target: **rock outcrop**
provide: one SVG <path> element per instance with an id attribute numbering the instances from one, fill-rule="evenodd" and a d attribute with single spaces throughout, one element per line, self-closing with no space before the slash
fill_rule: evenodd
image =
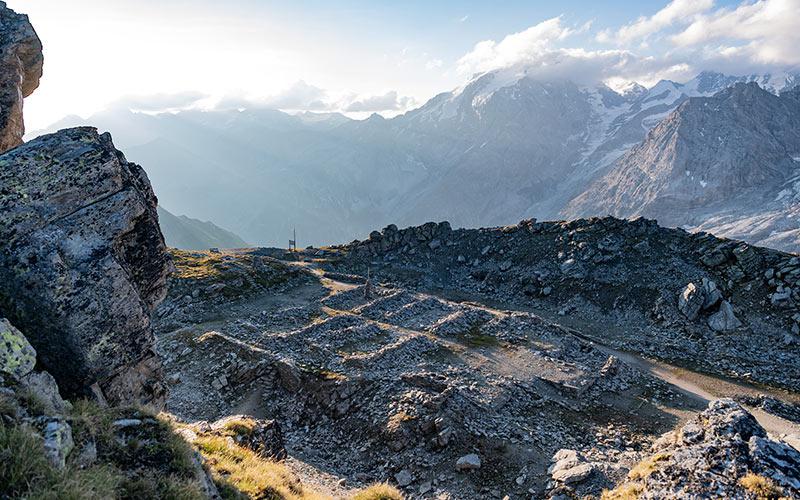
<path id="1" fill-rule="evenodd" d="M 166 294 L 166 277 L 172 268 L 158 224 L 155 196 L 145 172 L 114 148 L 109 134 L 99 135 L 96 129 L 87 127 L 66 130 L 39 138 L 0 156 L 0 239 L 5 247 L 0 257 L 0 311 L 24 332 L 37 351 L 39 365 L 54 375 L 65 396 L 94 394 L 112 403 L 162 403 L 164 395 L 161 363 L 153 350 L 154 340 L 150 323 L 150 311 Z"/>
<path id="2" fill-rule="evenodd" d="M 632 469 L 627 480 L 603 498 L 708 498 L 711 491 L 716 498 L 796 498 L 800 493 L 800 452 L 783 442 L 771 439 L 750 413 L 732 399 L 712 401 L 707 409 L 677 431 L 666 434 L 653 445 L 654 454 Z"/>
<path id="3" fill-rule="evenodd" d="M 7 8 L 5 2 L 0 1 L 0 154 L 21 144 L 24 133 L 23 110 L 23 98 L 27 97 L 38 87 L 43 68 L 42 44 L 26 15 L 18 14 Z"/>

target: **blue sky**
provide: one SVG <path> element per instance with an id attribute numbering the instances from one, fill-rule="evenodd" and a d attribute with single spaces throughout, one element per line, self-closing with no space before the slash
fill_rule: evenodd
<path id="1" fill-rule="evenodd" d="M 389 1 L 152 0 L 8 0 L 10 8 L 29 14 L 45 46 L 45 75 L 40 89 L 25 103 L 29 129 L 41 128 L 67 114 L 88 115 L 110 105 L 156 103 L 165 109 L 256 103 L 288 110 L 348 111 L 355 115 L 377 112 L 390 116 L 420 104 L 437 93 L 462 85 L 473 73 L 519 64 L 531 67 L 545 78 L 569 78 L 585 84 L 604 82 L 615 86 L 633 80 L 652 86 L 660 77 L 684 81 L 705 68 L 734 73 L 781 71 L 800 65 L 800 0 L 687 0 L 626 2 L 618 1 L 516 1 L 494 2 L 460 1 Z"/>

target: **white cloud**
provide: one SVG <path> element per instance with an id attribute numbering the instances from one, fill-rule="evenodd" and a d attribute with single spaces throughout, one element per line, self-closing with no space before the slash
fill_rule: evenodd
<path id="1" fill-rule="evenodd" d="M 714 8 L 713 0 L 674 0 L 651 16 L 642 17 L 615 30 L 607 29 L 593 35 L 591 22 L 575 28 L 563 25 L 562 16 L 548 19 L 521 32 L 510 34 L 500 41 L 488 40 L 480 42 L 458 60 L 457 67 L 460 73 L 468 75 L 509 67 L 538 79 L 566 79 L 585 84 L 604 82 L 620 85 L 631 80 L 649 86 L 661 79 L 685 81 L 703 70 L 714 70 L 736 75 L 770 72 L 774 74 L 800 68 L 800 0 L 746 0 L 733 8 Z M 587 36 L 595 40 L 615 43 L 617 47 L 606 49 L 586 41 Z"/>
<path id="2" fill-rule="evenodd" d="M 668 57 L 641 56 L 625 48 L 591 50 L 586 48 L 561 46 L 569 37 L 589 30 L 591 25 L 586 23 L 580 29 L 573 29 L 562 25 L 560 16 L 542 22 L 522 32 L 509 35 L 499 42 L 488 40 L 476 44 L 473 50 L 458 60 L 458 68 L 461 73 L 468 74 L 481 73 L 501 68 L 517 68 L 532 78 L 543 79 L 565 79 L 584 84 L 592 84 L 611 79 L 637 80 L 645 84 L 652 84 L 661 78 L 686 77 L 686 69 Z"/>
<path id="3" fill-rule="evenodd" d="M 754 66 L 785 65 L 800 65 L 800 0 L 762 0 L 754 3 L 744 3 L 734 9 L 722 9 L 696 17 L 682 32 L 671 37 L 671 42 L 680 47 L 690 47 L 703 46 L 709 58 L 736 64 L 749 61 Z M 719 46 L 709 46 L 712 42 L 722 44 Z"/>
<path id="4" fill-rule="evenodd" d="M 262 105 L 277 109 L 300 110 L 326 110 L 331 108 L 327 102 L 328 98 L 328 94 L 324 89 L 308 84 L 301 80 L 296 82 L 288 88 L 275 95 L 268 97 Z"/>
<path id="5" fill-rule="evenodd" d="M 464 16 L 458 19 L 459 24 L 460 23 L 463 23 L 467 21 L 469 19 L 469 15 L 464 15 Z"/>
<path id="6" fill-rule="evenodd" d="M 562 25 L 560 17 L 556 17 L 544 21 L 521 32 L 508 35 L 500 42 L 489 40 L 481 41 L 474 46 L 473 50 L 458 60 L 458 67 L 460 72 L 468 74 L 487 71 L 495 68 L 509 66 L 527 61 L 536 62 L 540 55 L 555 41 L 564 39 L 571 34 L 572 30 Z"/>
<path id="7" fill-rule="evenodd" d="M 600 32 L 597 37 L 600 42 L 613 41 L 623 44 L 629 43 L 645 38 L 672 26 L 677 23 L 685 23 L 694 16 L 707 11 L 713 7 L 713 0 L 674 0 L 650 17 L 641 17 L 634 22 L 622 27 L 615 34 L 608 30 Z"/>
<path id="8" fill-rule="evenodd" d="M 406 110 L 414 104 L 414 100 L 409 97 L 399 96 L 396 91 L 390 91 L 385 94 L 374 96 L 369 96 L 357 98 L 342 108 L 344 112 L 354 113 L 365 112 L 397 111 Z"/>

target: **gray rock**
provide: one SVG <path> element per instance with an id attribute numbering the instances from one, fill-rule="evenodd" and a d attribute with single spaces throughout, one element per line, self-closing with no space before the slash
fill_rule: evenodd
<path id="1" fill-rule="evenodd" d="M 741 321 L 735 316 L 733 309 L 729 302 L 723 301 L 720 305 L 719 310 L 708 318 L 708 324 L 711 329 L 722 332 L 734 330 L 742 325 Z"/>
<path id="2" fill-rule="evenodd" d="M 54 376 L 65 396 L 87 396 L 96 382 L 110 404 L 163 403 L 165 393 L 161 363 L 155 352 L 149 314 L 166 294 L 166 276 L 173 268 L 158 225 L 155 197 L 145 172 L 115 149 L 108 134 L 99 135 L 94 128 L 83 127 L 43 136 L 0 156 L 0 239 L 8 250 L 0 253 L 0 298 L 11 322 L 24 331 L 37 352 L 39 364 Z"/>
<path id="3" fill-rule="evenodd" d="M 120 420 L 112 421 L 112 425 L 117 428 L 120 429 L 132 427 L 137 427 L 142 425 L 142 420 L 138 419 L 118 419 Z"/>
<path id="4" fill-rule="evenodd" d="M 400 487 L 406 487 L 410 485 L 413 481 L 413 477 L 411 473 L 408 469 L 403 469 L 398 473 L 394 476 L 397 483 Z"/>
<path id="5" fill-rule="evenodd" d="M 71 408 L 71 404 L 62 399 L 55 379 L 47 372 L 31 372 L 20 380 L 21 386 L 27 390 L 36 400 L 46 414 L 50 415 L 63 414 Z"/>
<path id="6" fill-rule="evenodd" d="M 577 483 L 586 480 L 591 475 L 595 468 L 591 464 L 583 463 L 570 468 L 556 470 L 551 476 L 553 480 L 567 484 Z"/>
<path id="7" fill-rule="evenodd" d="M 480 469 L 481 465 L 481 461 L 480 457 L 476 454 L 468 454 L 459 458 L 456 463 L 456 470 L 461 471 L 473 470 Z"/>
<path id="8" fill-rule="evenodd" d="M 698 288 L 694 283 L 688 283 L 680 293 L 678 299 L 678 309 L 687 319 L 692 320 L 696 319 L 705 301 L 702 289 Z"/>
<path id="9" fill-rule="evenodd" d="M 723 299 L 722 294 L 715 282 L 704 277 L 701 284 L 704 300 L 702 307 L 703 310 L 709 310 L 718 304 Z"/>
<path id="10" fill-rule="evenodd" d="M 647 459 L 656 472 L 623 481 L 617 488 L 624 488 L 635 481 L 640 492 L 640 498 L 708 498 L 711 491 L 714 498 L 750 498 L 754 495 L 740 484 L 741 478 L 751 474 L 762 476 L 774 482 L 785 498 L 797 498 L 800 493 L 800 452 L 785 443 L 770 439 L 754 417 L 735 401 L 727 400 L 712 401 L 706 410 L 685 425 L 681 432 L 683 439 L 672 439 L 667 435 L 655 442 L 653 450 L 655 454 Z"/>
<path id="11" fill-rule="evenodd" d="M 61 418 L 56 419 L 50 419 L 44 422 L 42 434 L 46 456 L 53 466 L 57 468 L 64 468 L 66 458 L 74 447 L 71 428 L 69 424 Z"/>

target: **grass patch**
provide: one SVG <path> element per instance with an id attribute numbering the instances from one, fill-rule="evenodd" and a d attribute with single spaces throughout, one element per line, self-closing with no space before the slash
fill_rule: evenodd
<path id="1" fill-rule="evenodd" d="M 766 477 L 752 473 L 748 474 L 739 479 L 738 483 L 741 487 L 754 495 L 758 500 L 770 500 L 783 498 L 784 491 L 770 479 Z"/>
<path id="2" fill-rule="evenodd" d="M 9 426 L 0 422 L 0 498 L 24 498 L 29 500 L 50 499 L 71 499 L 114 498 L 118 486 L 125 480 L 125 476 L 116 468 L 104 465 L 85 469 L 69 466 L 62 471 L 52 467 L 46 457 L 42 439 L 26 426 Z"/>
<path id="3" fill-rule="evenodd" d="M 404 500 L 405 496 L 396 488 L 386 483 L 377 483 L 357 492 L 352 498 L 352 500 Z"/>
<path id="4" fill-rule="evenodd" d="M 212 470 L 213 476 L 221 495 L 226 499 L 236 499 L 249 498 L 279 500 L 306 500 L 319 498 L 316 494 L 305 490 L 299 480 L 283 465 L 277 462 L 261 458 L 248 449 L 235 445 L 229 438 L 220 436 L 201 436 L 194 442 Z"/>
<path id="5" fill-rule="evenodd" d="M 481 347 L 493 347 L 499 345 L 499 342 L 496 337 L 489 335 L 483 333 L 479 324 L 474 324 L 465 332 L 458 335 L 458 340 L 462 343 L 470 347 L 480 348 Z"/>
<path id="6" fill-rule="evenodd" d="M 202 280 L 216 278 L 222 274 L 220 267 L 222 254 L 215 254 L 203 252 L 170 249 L 176 269 L 173 276 L 179 279 L 192 280 Z"/>
<path id="7" fill-rule="evenodd" d="M 224 427 L 224 431 L 228 434 L 234 436 L 252 436 L 255 429 L 256 423 L 253 419 L 241 418 L 242 419 L 229 420 Z"/>
<path id="8" fill-rule="evenodd" d="M 644 491 L 644 487 L 639 483 L 628 483 L 612 490 L 604 490 L 601 495 L 601 500 L 637 500 Z"/>
<path id="9" fill-rule="evenodd" d="M 630 479 L 637 480 L 647 478 L 657 470 L 659 466 L 659 463 L 669 459 L 671 455 L 668 453 L 658 453 L 639 462 L 634 468 L 629 471 L 628 476 Z"/>

